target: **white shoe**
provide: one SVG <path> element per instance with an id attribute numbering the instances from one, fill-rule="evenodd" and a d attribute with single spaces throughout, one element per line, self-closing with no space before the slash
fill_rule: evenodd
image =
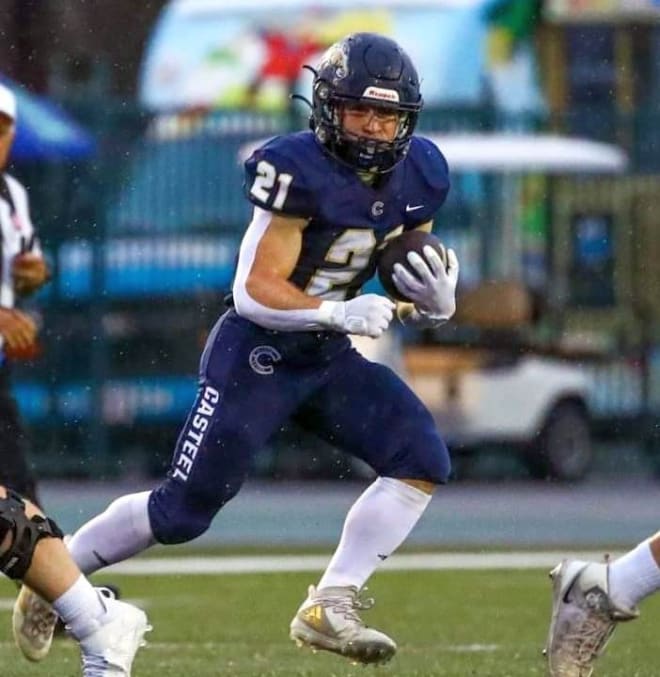
<path id="1" fill-rule="evenodd" d="M 374 629 L 366 627 L 356 611 L 372 608 L 374 599 L 360 600 L 356 587 L 331 587 L 318 590 L 310 585 L 307 599 L 303 603 L 290 624 L 290 637 L 300 646 L 306 645 L 314 649 L 322 649 L 342 655 L 360 663 L 382 663 L 392 658 L 397 648 L 395 642 L 385 634 Z"/>
<path id="2" fill-rule="evenodd" d="M 26 586 L 22 585 L 17 598 L 14 604 L 12 616 L 12 627 L 14 639 L 16 644 L 27 659 L 34 662 L 42 661 L 50 650 L 56 623 L 58 618 L 51 605 L 40 597 Z"/>
<path id="3" fill-rule="evenodd" d="M 553 606 L 551 623 L 547 643 L 546 653 L 551 677 L 591 677 L 596 659 L 602 654 L 618 623 L 635 619 L 639 614 L 638 610 L 625 608 L 616 604 L 609 595 L 608 564 L 564 560 L 549 573 L 553 583 Z"/>
<path id="4" fill-rule="evenodd" d="M 83 672 L 83 677 L 130 677 L 132 664 L 138 649 L 145 644 L 143 637 L 151 628 L 144 612 L 136 607 L 116 599 L 104 599 L 109 620 L 80 641 Z"/>

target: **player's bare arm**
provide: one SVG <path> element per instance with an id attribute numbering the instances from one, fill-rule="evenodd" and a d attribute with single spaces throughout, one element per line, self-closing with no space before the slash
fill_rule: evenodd
<path id="1" fill-rule="evenodd" d="M 242 242 L 233 290 L 234 302 L 238 314 L 265 328 L 286 331 L 330 330 L 345 333 L 378 337 L 387 329 L 393 317 L 394 303 L 385 297 L 373 294 L 366 294 L 347 301 L 326 300 L 306 294 L 287 279 L 298 262 L 302 244 L 302 234 L 307 224 L 307 219 L 282 216 L 256 207 L 253 218 Z"/>
<path id="2" fill-rule="evenodd" d="M 298 260 L 302 244 L 302 234 L 310 219 L 281 216 L 270 212 L 267 226 L 256 246 L 254 258 L 245 283 L 246 292 L 257 302 L 273 309 L 285 310 L 318 308 L 321 304 L 321 299 L 306 294 L 288 280 Z M 251 248 L 255 244 L 247 241 L 244 246 Z M 250 253 L 241 251 L 241 257 Z"/>

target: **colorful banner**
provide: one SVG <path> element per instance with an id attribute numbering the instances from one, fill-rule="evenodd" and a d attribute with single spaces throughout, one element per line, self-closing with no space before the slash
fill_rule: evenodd
<path id="1" fill-rule="evenodd" d="M 528 0 L 463 0 L 459 2 L 364 2 L 283 2 L 277 11 L 266 12 L 250 3 L 174 2 L 166 7 L 149 41 L 141 74 L 140 99 L 147 107 L 160 112 L 175 112 L 183 110 L 242 109 L 281 111 L 289 108 L 292 92 L 309 96 L 312 75 L 303 69 L 304 64 L 315 65 L 327 47 L 351 32 L 372 31 L 393 37 L 409 52 L 422 78 L 424 98 L 428 104 L 480 104 L 494 92 L 507 91 L 506 97 L 494 95 L 496 105 L 504 101 L 507 108 L 538 110 L 540 96 L 528 39 L 535 25 L 536 13 L 527 11 L 538 3 Z M 497 50 L 488 49 L 489 33 L 497 31 Z"/>

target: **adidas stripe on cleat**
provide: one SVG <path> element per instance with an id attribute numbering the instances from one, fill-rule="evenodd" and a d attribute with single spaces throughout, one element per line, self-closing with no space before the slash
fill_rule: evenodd
<path id="1" fill-rule="evenodd" d="M 336 587 L 317 590 L 314 586 L 310 586 L 307 599 L 303 603 L 290 624 L 290 636 L 298 646 L 306 646 L 314 650 L 323 650 L 332 652 L 348 658 L 355 663 L 368 664 L 384 663 L 392 658 L 397 648 L 395 642 L 382 632 L 366 626 L 358 614 L 358 610 L 367 610 L 373 606 L 373 599 L 361 600 L 355 587 Z"/>

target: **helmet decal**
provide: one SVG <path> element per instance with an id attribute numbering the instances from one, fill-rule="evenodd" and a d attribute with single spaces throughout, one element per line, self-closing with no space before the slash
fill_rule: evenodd
<path id="1" fill-rule="evenodd" d="M 374 86 L 369 86 L 364 91 L 361 98 L 368 99 L 373 99 L 384 102 L 393 103 L 397 103 L 400 101 L 398 91 Z"/>
<path id="2" fill-rule="evenodd" d="M 329 47 L 321 58 L 319 65 L 319 70 L 334 69 L 335 73 L 334 74 L 335 78 L 340 79 L 346 77 L 348 70 L 347 65 L 347 56 L 342 44 L 343 43 L 335 43 Z"/>

